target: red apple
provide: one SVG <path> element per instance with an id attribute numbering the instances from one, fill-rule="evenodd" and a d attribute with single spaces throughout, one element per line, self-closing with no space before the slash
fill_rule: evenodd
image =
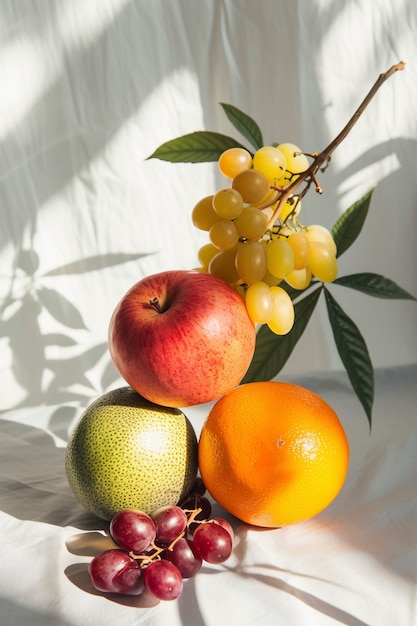
<path id="1" fill-rule="evenodd" d="M 249 367 L 255 349 L 255 328 L 248 315 L 244 301 L 229 284 L 214 276 L 196 271 L 177 270 L 159 273 L 146 277 L 134 285 L 119 302 L 111 318 L 109 329 L 109 348 L 114 364 L 125 381 L 141 395 L 156 404 L 173 407 L 186 407 L 215 400 L 239 384 Z"/>

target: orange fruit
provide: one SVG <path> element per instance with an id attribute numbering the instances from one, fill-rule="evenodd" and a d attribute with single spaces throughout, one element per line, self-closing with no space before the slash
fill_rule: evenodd
<path id="1" fill-rule="evenodd" d="M 224 396 L 214 404 L 202 428 L 199 443 L 199 465 L 201 476 L 211 496 L 225 509 L 246 523 L 264 527 L 279 527 L 303 521 L 313 517 L 329 505 L 342 488 L 347 474 L 349 455 L 348 440 L 336 413 L 320 396 L 308 390 L 290 383 L 268 381 L 249 383 L 236 388 Z"/>

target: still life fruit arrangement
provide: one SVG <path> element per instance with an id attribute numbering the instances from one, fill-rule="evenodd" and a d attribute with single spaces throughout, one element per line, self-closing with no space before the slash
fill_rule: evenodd
<path id="1" fill-rule="evenodd" d="M 372 191 L 345 212 L 330 231 L 318 224 L 302 225 L 301 207 L 310 188 L 322 193 L 317 176 L 385 80 L 405 65 L 401 62 L 380 77 L 345 128 L 322 153 L 307 154 L 290 142 L 264 146 L 261 131 L 250 117 L 230 105 L 222 105 L 230 121 L 251 144 L 250 148 L 227 136 L 202 130 L 165 143 L 150 157 L 179 162 L 216 161 L 226 181 L 223 188 L 200 200 L 191 212 L 194 226 L 208 233 L 208 242 L 198 251 L 199 266 L 193 270 L 173 270 L 142 278 L 121 299 L 110 318 L 108 341 L 111 358 L 127 386 L 106 393 L 85 409 L 70 435 L 66 453 L 66 473 L 71 490 L 87 510 L 108 522 L 108 534 L 115 545 L 92 558 L 88 570 L 93 587 L 102 593 L 136 595 L 145 592 L 159 600 L 173 600 L 182 593 L 183 580 L 196 575 L 204 563 L 220 565 L 233 553 L 234 530 L 228 520 L 213 516 L 210 497 L 238 520 L 254 526 L 273 529 L 307 520 L 326 508 L 340 492 L 348 472 L 349 442 L 335 411 L 317 394 L 292 384 L 274 380 L 306 327 L 320 294 L 324 293 L 335 341 L 350 380 L 371 424 L 373 396 L 373 371 L 366 345 L 354 322 L 347 316 L 325 285 L 333 282 L 382 298 L 416 299 L 387 278 L 369 273 L 338 277 L 338 257 L 349 248 L 360 232 L 370 204 Z M 183 409 L 203 403 L 212 403 L 198 439 Z"/>

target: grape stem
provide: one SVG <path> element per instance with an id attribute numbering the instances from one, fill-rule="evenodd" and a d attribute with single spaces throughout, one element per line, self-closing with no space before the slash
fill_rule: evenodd
<path id="1" fill-rule="evenodd" d="M 308 169 L 298 175 L 296 179 L 279 194 L 278 204 L 275 209 L 268 223 L 268 230 L 272 229 L 279 216 L 281 209 L 284 204 L 293 194 L 296 189 L 302 182 L 307 181 L 313 182 L 317 193 L 321 194 L 323 192 L 317 180 L 316 175 L 320 168 L 328 162 L 333 152 L 346 137 L 358 120 L 383 83 L 396 72 L 405 68 L 405 62 L 402 61 L 392 66 L 385 72 L 380 74 L 372 87 L 351 118 L 340 132 L 322 152 L 313 154 L 314 160 Z"/>
<path id="2" fill-rule="evenodd" d="M 153 542 L 149 545 L 154 551 L 150 554 L 137 554 L 133 551 L 129 551 L 129 555 L 132 559 L 140 561 L 140 569 L 146 567 L 155 560 L 160 560 L 161 558 L 160 554 L 165 550 L 165 548 L 159 547 Z"/>
<path id="3" fill-rule="evenodd" d="M 160 560 L 163 552 L 167 550 L 172 550 L 175 545 L 181 538 L 185 536 L 187 531 L 185 530 L 181 533 L 167 546 L 161 547 L 152 541 L 150 545 L 153 551 L 149 554 L 137 554 L 133 551 L 129 551 L 129 555 L 132 559 L 140 561 L 139 568 L 146 568 L 149 564 L 155 560 Z M 202 508 L 200 507 L 194 509 L 184 510 L 185 512 L 190 514 L 187 520 L 187 529 L 191 523 L 202 523 L 207 520 L 197 520 L 195 519 L 198 514 L 202 512 Z"/>
<path id="4" fill-rule="evenodd" d="M 168 546 L 163 547 L 159 546 L 154 542 L 151 543 L 150 546 L 154 551 L 150 554 L 135 554 L 133 551 L 129 552 L 129 556 L 134 559 L 140 561 L 140 567 L 142 568 L 146 567 L 155 560 L 161 560 L 161 553 L 167 550 L 172 550 L 174 546 L 181 538 L 185 536 L 185 531 L 179 534 Z"/>
<path id="5" fill-rule="evenodd" d="M 203 508 L 199 507 L 195 509 L 185 509 L 185 513 L 190 514 L 187 521 L 187 526 L 189 527 L 193 522 L 195 523 L 199 523 L 203 521 L 204 520 L 198 520 L 194 519 L 198 516 L 198 514 L 202 512 L 202 509 Z"/>

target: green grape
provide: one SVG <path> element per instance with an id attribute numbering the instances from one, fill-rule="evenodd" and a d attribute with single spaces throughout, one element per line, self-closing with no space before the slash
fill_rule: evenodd
<path id="1" fill-rule="evenodd" d="M 277 190 L 273 189 L 270 188 L 267 193 L 265 197 L 261 200 L 263 201 L 255 202 L 254 202 L 250 204 L 257 207 L 261 207 L 266 204 L 270 204 L 273 200 L 275 196 L 276 198 L 278 194 Z"/>
<path id="2" fill-rule="evenodd" d="M 270 273 L 278 278 L 282 278 L 289 274 L 294 269 L 295 259 L 294 251 L 285 238 L 281 237 L 269 242 L 266 248 L 267 264 L 267 268 Z"/>
<path id="3" fill-rule="evenodd" d="M 338 267 L 337 260 L 332 247 L 330 250 L 326 243 L 312 241 L 311 244 L 310 262 L 309 267 L 313 275 L 319 280 L 323 282 L 332 282 L 336 279 L 338 272 Z"/>
<path id="4" fill-rule="evenodd" d="M 300 290 L 307 288 L 310 284 L 312 276 L 312 273 L 309 267 L 306 267 L 299 270 L 295 269 L 286 276 L 284 280 L 289 285 L 295 289 Z"/>
<path id="5" fill-rule="evenodd" d="M 236 292 L 240 295 L 243 300 L 245 300 L 246 295 L 246 291 L 247 287 L 240 282 L 237 282 L 232 285 Z"/>
<path id="6" fill-rule="evenodd" d="M 219 220 L 219 215 L 215 212 L 213 208 L 212 203 L 214 197 L 212 194 L 201 199 L 194 207 L 192 211 L 192 221 L 195 227 L 201 230 L 205 231 L 209 231 L 211 227 L 215 222 Z"/>
<path id="7" fill-rule="evenodd" d="M 247 150 L 238 147 L 234 147 L 224 151 L 220 156 L 218 162 L 218 166 L 221 173 L 226 177 L 232 179 L 242 171 L 249 169 L 252 165 L 252 156 Z"/>
<path id="8" fill-rule="evenodd" d="M 202 267 L 207 269 L 211 260 L 219 251 L 213 244 L 209 243 L 201 247 L 198 252 L 198 259 Z"/>
<path id="9" fill-rule="evenodd" d="M 265 175 L 253 169 L 248 169 L 235 176 L 232 182 L 232 187 L 241 193 L 244 203 L 251 204 L 261 203 L 267 196 L 270 186 L 269 182 Z"/>
<path id="10" fill-rule="evenodd" d="M 220 250 L 226 250 L 233 247 L 238 243 L 239 235 L 234 222 L 227 220 L 221 220 L 213 224 L 209 232 L 210 242 Z"/>
<path id="11" fill-rule="evenodd" d="M 287 239 L 288 243 L 293 250 L 294 254 L 294 267 L 296 270 L 304 268 L 309 265 L 310 257 L 310 243 L 308 238 L 306 234 L 302 231 L 293 232 Z"/>
<path id="12" fill-rule="evenodd" d="M 274 211 L 273 207 L 269 206 L 271 207 L 269 207 L 262 209 L 257 209 L 260 210 L 266 216 L 267 220 L 267 225 L 273 215 Z M 255 206 L 256 208 L 256 204 L 251 206 Z"/>
<path id="13" fill-rule="evenodd" d="M 255 152 L 253 159 L 253 168 L 265 175 L 271 185 L 275 184 L 276 180 L 283 176 L 286 169 L 286 159 L 283 153 L 275 147 L 271 146 L 264 146 Z"/>
<path id="14" fill-rule="evenodd" d="M 241 237 L 248 239 L 257 240 L 266 232 L 268 221 L 267 215 L 257 208 L 253 206 L 246 206 L 235 222 L 236 228 Z"/>
<path id="15" fill-rule="evenodd" d="M 265 273 L 262 278 L 262 281 L 266 283 L 269 286 L 275 286 L 279 284 L 283 279 L 275 276 L 267 269 Z"/>
<path id="16" fill-rule="evenodd" d="M 300 148 L 294 144 L 290 143 L 282 143 L 277 147 L 284 155 L 286 159 L 286 171 L 281 178 L 278 179 L 277 184 L 279 186 L 286 186 L 292 182 L 297 178 L 296 174 L 303 172 L 309 168 L 309 161 L 305 154 L 302 154 Z"/>
<path id="17" fill-rule="evenodd" d="M 279 215 L 279 218 L 283 221 L 289 219 L 293 220 L 299 216 L 301 209 L 301 201 L 296 197 L 288 199 L 281 208 Z"/>
<path id="18" fill-rule="evenodd" d="M 261 324 L 267 323 L 272 316 L 274 308 L 274 299 L 269 286 L 264 281 L 258 281 L 251 284 L 247 289 L 245 297 L 246 307 L 249 315 L 253 322 Z"/>
<path id="19" fill-rule="evenodd" d="M 294 322 L 294 307 L 291 298 L 285 290 L 278 286 L 271 286 L 270 290 L 272 294 L 274 303 L 273 313 L 267 324 L 271 331 L 279 335 L 285 335 L 292 329 Z"/>
<path id="20" fill-rule="evenodd" d="M 314 240 L 314 242 L 320 242 L 326 244 L 329 249 L 336 256 L 337 252 L 337 248 L 331 233 L 328 229 L 321 225 L 315 224 L 307 227 L 305 232 L 311 244 Z"/>
<path id="21" fill-rule="evenodd" d="M 239 278 L 245 283 L 249 285 L 262 279 L 263 276 L 266 270 L 266 255 L 264 246 L 260 243 L 256 241 L 247 241 L 238 245 L 235 260 L 235 265 Z"/>
<path id="22" fill-rule="evenodd" d="M 232 188 L 226 188 L 220 190 L 214 195 L 212 203 L 213 203 L 213 208 L 216 214 L 222 218 L 228 220 L 232 220 L 238 217 L 242 211 L 243 207 L 243 200 L 241 194 L 236 190 Z"/>
<path id="23" fill-rule="evenodd" d="M 235 264 L 235 259 L 237 250 L 237 246 L 224 251 L 218 252 L 211 260 L 208 267 L 208 272 L 222 279 L 229 284 L 233 284 L 239 282 L 239 276 Z"/>
<path id="24" fill-rule="evenodd" d="M 293 229 L 286 225 L 282 225 L 284 226 L 280 226 L 277 235 L 281 237 L 285 237 L 287 238 L 296 231 Z"/>

